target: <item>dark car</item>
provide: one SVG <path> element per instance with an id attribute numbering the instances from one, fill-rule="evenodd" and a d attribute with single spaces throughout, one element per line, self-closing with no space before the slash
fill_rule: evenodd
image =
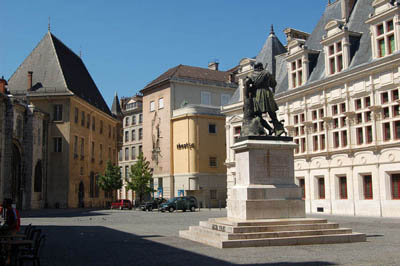
<path id="1" fill-rule="evenodd" d="M 121 210 L 125 208 L 131 210 L 132 208 L 132 204 L 130 200 L 125 199 L 121 199 L 116 201 L 111 204 L 111 209 L 119 209 Z"/>
<path id="2" fill-rule="evenodd" d="M 140 206 L 140 209 L 143 211 L 152 211 L 154 209 L 158 209 L 163 202 L 164 204 L 167 200 L 163 198 L 156 198 L 150 201 L 146 202 Z"/>
<path id="3" fill-rule="evenodd" d="M 189 210 L 193 212 L 197 208 L 198 208 L 197 200 L 195 197 L 191 196 L 187 196 L 183 197 L 175 197 L 170 199 L 165 203 L 161 204 L 159 210 L 163 212 L 169 210 L 167 211 L 172 212 L 176 210 L 180 210 L 184 211 Z"/>

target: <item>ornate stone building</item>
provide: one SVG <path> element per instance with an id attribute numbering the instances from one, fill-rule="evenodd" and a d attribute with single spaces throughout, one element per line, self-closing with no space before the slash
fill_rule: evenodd
<path id="1" fill-rule="evenodd" d="M 13 97 L 21 99 L 48 115 L 48 134 L 44 137 L 48 147 L 45 189 L 47 206 L 64 208 L 69 207 L 88 207 L 103 206 L 107 201 L 111 201 L 111 195 L 100 190 L 97 184 L 98 174 L 104 172 L 107 159 L 117 164 L 117 153 L 120 148 L 120 122 L 111 112 L 81 59 L 71 50 L 51 33 L 49 31 L 18 68 L 8 81 L 8 88 Z"/>
<path id="2" fill-rule="evenodd" d="M 400 7 L 396 1 L 384 0 L 339 0 L 329 4 L 314 30 L 310 34 L 290 28 L 285 30 L 287 37 L 287 46 L 283 47 L 272 31 L 264 47 L 255 59 L 243 59 L 240 63 L 237 76 L 242 79 L 249 73 L 256 62 L 268 63 L 267 68 L 274 73 L 278 83 L 275 98 L 279 105 L 279 116 L 285 120 L 285 126 L 295 142 L 299 145 L 295 152 L 295 170 L 296 182 L 302 187 L 307 213 L 317 213 L 362 216 L 400 217 L 400 118 L 399 114 L 400 52 Z M 234 161 L 233 154 L 229 147 L 240 132 L 242 100 L 242 85 L 240 85 L 230 104 L 222 109 L 227 116 L 228 185 L 235 182 Z"/>
<path id="3" fill-rule="evenodd" d="M 203 207 L 225 205 L 226 193 L 225 140 L 224 118 L 219 109 L 221 105 L 227 104 L 237 86 L 230 78 L 230 72 L 218 71 L 218 63 L 211 63 L 208 68 L 203 68 L 181 65 L 170 69 L 151 82 L 142 90 L 143 96 L 143 152 L 154 171 L 154 188 L 157 192 L 155 196 L 162 196 L 168 198 L 176 196 L 191 195 L 195 196 Z"/>

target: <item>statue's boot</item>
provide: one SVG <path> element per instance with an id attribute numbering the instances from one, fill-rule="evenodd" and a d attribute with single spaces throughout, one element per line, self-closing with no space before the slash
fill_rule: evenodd
<path id="1" fill-rule="evenodd" d="M 279 121 L 275 119 L 276 120 L 271 120 L 272 123 L 274 127 L 275 134 L 276 136 L 280 136 L 285 133 L 286 133 L 284 129 L 284 124 Z"/>
<path id="2" fill-rule="evenodd" d="M 270 136 L 274 134 L 274 130 L 269 124 L 266 120 L 261 117 L 260 116 L 260 121 L 263 127 L 267 129 L 268 131 L 268 135 L 270 135 Z"/>

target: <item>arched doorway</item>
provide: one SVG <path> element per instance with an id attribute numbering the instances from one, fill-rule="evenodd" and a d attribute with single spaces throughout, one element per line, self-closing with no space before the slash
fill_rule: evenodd
<path id="1" fill-rule="evenodd" d="M 22 205 L 22 192 L 23 194 L 22 187 L 21 165 L 22 159 L 20 150 L 18 147 L 14 142 L 12 145 L 12 151 L 11 172 L 11 197 L 13 201 L 17 206 L 17 208 L 21 209 Z"/>
<path id="2" fill-rule="evenodd" d="M 79 185 L 78 198 L 78 206 L 79 208 L 83 208 L 84 206 L 84 185 L 82 181 L 81 181 Z"/>

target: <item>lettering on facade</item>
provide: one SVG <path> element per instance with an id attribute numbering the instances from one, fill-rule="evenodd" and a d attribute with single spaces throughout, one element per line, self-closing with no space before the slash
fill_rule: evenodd
<path id="1" fill-rule="evenodd" d="M 185 149 L 194 149 L 195 146 L 194 143 L 188 143 L 180 144 L 181 143 L 177 144 L 177 148 L 178 150 Z"/>

